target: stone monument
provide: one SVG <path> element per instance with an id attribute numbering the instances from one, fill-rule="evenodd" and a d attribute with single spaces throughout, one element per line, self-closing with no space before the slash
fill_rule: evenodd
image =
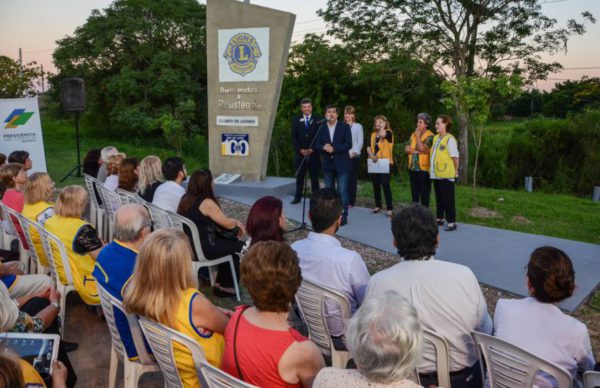
<path id="1" fill-rule="evenodd" d="M 208 94 L 209 164 L 215 177 L 225 173 L 241 175 L 244 180 L 255 181 L 265 180 L 272 132 L 295 19 L 293 14 L 233 0 L 207 0 L 207 72 Z"/>

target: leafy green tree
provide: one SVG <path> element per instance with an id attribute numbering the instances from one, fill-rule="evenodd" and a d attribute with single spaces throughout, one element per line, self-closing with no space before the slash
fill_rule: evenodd
<path id="1" fill-rule="evenodd" d="M 447 95 L 445 102 L 449 108 L 460 105 L 466 108 L 470 114 L 470 132 L 475 150 L 475 157 L 472 175 L 473 199 L 476 199 L 477 169 L 485 126 L 491 116 L 492 105 L 499 100 L 507 100 L 520 94 L 522 90 L 522 79 L 516 75 L 509 76 L 501 75 L 493 79 L 482 77 L 460 77 L 457 82 L 444 81 L 443 85 L 443 89 Z M 461 154 L 461 162 L 459 165 L 464 163 L 466 159 Z"/>
<path id="2" fill-rule="evenodd" d="M 21 67 L 19 63 L 6 56 L 0 56 L 0 98 L 9 98 L 30 97 L 36 95 L 36 87 L 39 86 L 39 79 L 42 75 L 41 70 L 36 66 L 36 62 L 31 62 Z"/>
<path id="3" fill-rule="evenodd" d="M 447 79 L 455 82 L 458 88 L 462 84 L 457 81 L 463 77 L 481 76 L 491 78 L 503 74 L 520 74 L 530 80 L 543 78 L 550 72 L 561 68 L 559 63 L 544 63 L 538 54 L 545 52 L 553 53 L 565 48 L 570 36 L 583 34 L 585 30 L 584 23 L 570 19 L 564 27 L 557 26 L 557 21 L 543 14 L 539 0 L 493 0 L 477 1 L 467 0 L 328 0 L 327 7 L 318 12 L 330 26 L 329 33 L 349 45 L 357 56 L 368 58 L 374 55 L 384 55 L 403 50 L 436 65 L 437 71 Z M 464 99 L 456 99 L 455 109 L 460 130 L 459 141 L 461 156 L 468 160 L 468 135 L 470 116 L 469 108 L 460 104 Z M 466 182 L 467 163 L 461 163 L 460 169 L 461 181 Z M 585 11 L 582 15 L 585 20 L 595 22 L 593 16 Z"/>
<path id="4" fill-rule="evenodd" d="M 83 77 L 86 83 L 88 121 L 93 121 L 96 127 L 110 128 L 113 135 L 141 136 L 150 132 L 159 131 L 156 119 L 167 114 L 174 116 L 179 102 L 190 100 L 194 102 L 193 116 L 196 123 L 205 123 L 199 127 L 206 128 L 206 8 L 194 0 L 173 0 L 166 2 L 147 0 L 116 0 L 106 10 L 93 10 L 85 24 L 77 28 L 73 34 L 58 41 L 58 46 L 53 55 L 59 74 L 52 80 L 56 91 L 60 79 L 67 77 Z"/>

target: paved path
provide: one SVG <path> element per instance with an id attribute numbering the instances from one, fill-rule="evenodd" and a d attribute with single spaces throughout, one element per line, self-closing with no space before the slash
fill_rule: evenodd
<path id="1" fill-rule="evenodd" d="M 472 269 L 480 282 L 497 289 L 524 296 L 528 293 L 525 284 L 525 268 L 531 252 L 539 246 L 550 245 L 564 250 L 572 259 L 576 273 L 576 290 L 572 297 L 560 304 L 561 309 L 573 311 L 586 302 L 588 298 L 600 285 L 600 245 L 586 243 L 544 236 L 460 223 L 458 229 L 452 232 L 446 232 L 441 228 L 440 244 L 435 258 L 465 265 Z M 372 214 L 369 209 L 357 207 L 350 210 L 349 224 L 341 228 L 338 234 L 348 239 L 392 253 L 396 252 L 393 246 L 389 220 L 382 214 Z M 290 205 L 291 196 L 279 197 L 283 200 L 286 216 L 295 221 L 300 221 L 302 217 L 302 204 Z M 225 195 L 226 198 L 248 205 L 252 205 L 257 198 L 241 192 L 231 195 Z"/>

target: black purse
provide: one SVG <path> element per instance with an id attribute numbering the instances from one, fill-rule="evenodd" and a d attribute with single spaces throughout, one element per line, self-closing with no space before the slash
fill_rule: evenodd
<path id="1" fill-rule="evenodd" d="M 216 234 L 222 237 L 230 240 L 237 241 L 239 240 L 238 237 L 240 231 L 240 227 L 235 227 L 231 229 L 226 229 L 222 228 L 215 224 L 216 228 Z"/>

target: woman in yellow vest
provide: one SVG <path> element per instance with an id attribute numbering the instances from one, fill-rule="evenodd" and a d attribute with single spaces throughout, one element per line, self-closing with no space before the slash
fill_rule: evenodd
<path id="1" fill-rule="evenodd" d="M 204 295 L 197 291 L 197 285 L 192 270 L 192 253 L 187 236 L 183 232 L 172 229 L 161 229 L 151 234 L 145 241 L 138 255 L 133 275 L 124 295 L 124 306 L 126 311 L 146 317 L 165 325 L 195 340 L 203 348 L 207 361 L 212 365 L 220 369 L 224 348 L 224 332 L 230 317 L 213 305 Z M 200 387 L 191 354 L 183 346 L 173 342 L 176 364 L 185 387 Z"/>
<path id="2" fill-rule="evenodd" d="M 374 173 L 370 174 L 372 178 L 375 203 L 375 207 L 372 213 L 378 213 L 382 205 L 381 194 L 381 188 L 383 188 L 386 204 L 387 216 L 391 218 L 393 209 L 393 203 L 390 182 L 390 170 L 394 163 L 393 158 L 393 149 L 394 137 L 389 122 L 385 116 L 381 115 L 377 115 L 374 120 L 374 129 L 371 135 L 370 141 L 370 145 L 367 149 L 368 157 L 375 163 L 380 159 L 388 159 L 390 168 L 386 173 Z"/>
<path id="3" fill-rule="evenodd" d="M 25 217 L 43 226 L 48 219 L 54 214 L 54 205 L 51 201 L 54 193 L 55 184 L 47 173 L 37 172 L 29 176 L 28 180 L 25 186 L 25 191 L 24 196 L 25 204 L 22 213 Z M 33 243 L 41 264 L 45 267 L 49 267 L 50 265 L 43 250 L 40 236 L 34 228 L 30 228 L 30 232 Z"/>
<path id="4" fill-rule="evenodd" d="M 91 305 L 96 305 L 100 303 L 95 280 L 92 274 L 97 256 L 103 245 L 94 227 L 82 218 L 87 205 L 88 197 L 87 191 L 83 187 L 74 185 L 63 188 L 59 194 L 53 216 L 46 221 L 45 228 L 59 238 L 65 246 L 69 261 L 73 283 L 76 290 L 85 303 Z M 63 284 L 68 284 L 65 268 L 60 259 L 60 253 L 57 247 L 52 244 L 53 255 L 56 260 L 55 264 L 58 277 Z"/>
<path id="5" fill-rule="evenodd" d="M 412 133 L 408 143 L 405 147 L 405 151 L 408 155 L 408 165 L 409 177 L 411 188 L 412 202 L 421 204 L 429 208 L 430 199 L 431 185 L 429 174 L 430 160 L 430 149 L 432 145 L 434 135 L 429 129 L 431 122 L 431 116 L 427 113 L 419 113 L 417 116 L 417 129 Z"/>
<path id="6" fill-rule="evenodd" d="M 433 145 L 431 151 L 431 157 L 430 176 L 433 181 L 434 190 L 436 199 L 436 208 L 438 225 L 444 225 L 444 221 L 447 221 L 446 231 L 451 231 L 456 230 L 455 180 L 458 176 L 459 154 L 456 138 L 450 133 L 452 122 L 451 117 L 444 115 L 440 115 L 437 119 L 435 124 L 437 133 L 433 140 Z"/>

